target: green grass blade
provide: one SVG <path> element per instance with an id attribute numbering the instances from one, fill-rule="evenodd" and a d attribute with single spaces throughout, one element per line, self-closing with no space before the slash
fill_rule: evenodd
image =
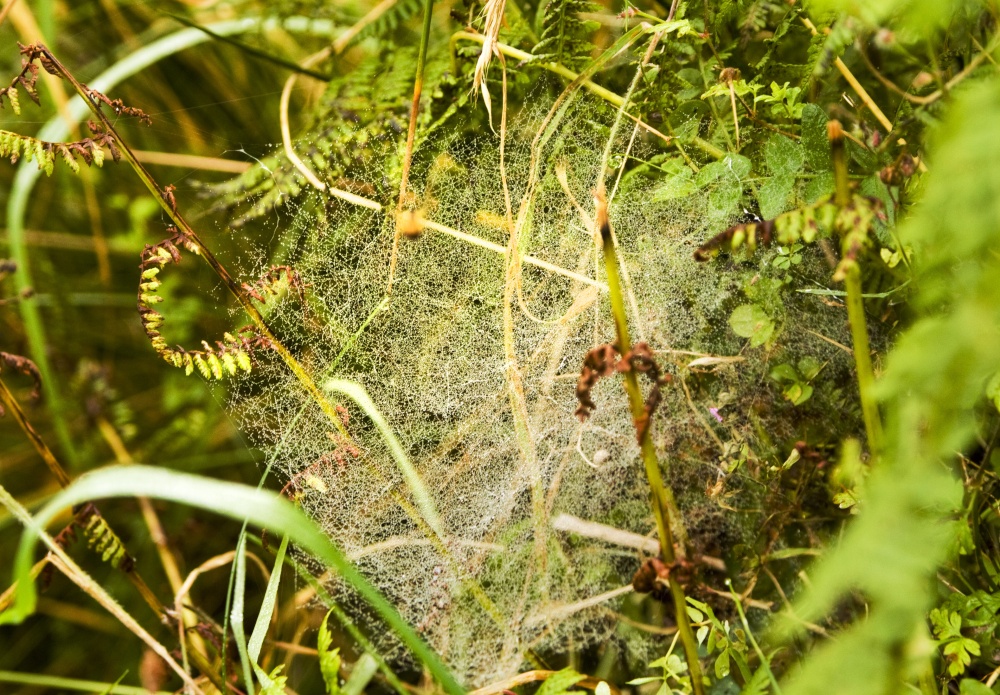
<path id="1" fill-rule="evenodd" d="M 349 678 L 342 688 L 343 695 L 361 695 L 374 675 L 378 671 L 379 665 L 373 656 L 366 651 L 358 660 L 354 665 Z"/>
<path id="2" fill-rule="evenodd" d="M 397 464 L 416 503 L 428 525 L 439 535 L 443 535 L 440 519 L 432 499 L 427 489 L 415 468 L 412 464 L 392 430 L 363 387 L 355 382 L 338 379 L 330 379 L 323 385 L 326 390 L 345 395 L 354 401 L 377 427 Z"/>
<path id="3" fill-rule="evenodd" d="M 25 673 L 9 671 L 0 671 L 0 683 L 13 683 L 41 688 L 49 692 L 79 691 L 92 693 L 103 692 L 112 695 L 174 695 L 166 691 L 158 691 L 152 692 L 142 687 L 121 685 L 116 683 L 111 683 L 55 676 L 44 674 Z"/>
<path id="4" fill-rule="evenodd" d="M 250 658 L 256 663 L 259 659 L 260 652 L 268 629 L 270 624 L 277 598 L 284 558 L 288 544 L 288 537 L 284 536 L 278 549 L 270 578 L 265 593 L 262 604 L 249 641 L 248 648 Z"/>
<path id="5" fill-rule="evenodd" d="M 233 600 L 230 615 L 230 623 L 242 667 L 245 687 L 248 693 L 252 695 L 255 691 L 253 683 L 252 669 L 246 641 L 244 624 L 245 606 L 245 583 L 246 571 L 245 534 L 241 532 L 237 545 L 236 555 L 234 563 L 235 578 L 234 576 Z"/>

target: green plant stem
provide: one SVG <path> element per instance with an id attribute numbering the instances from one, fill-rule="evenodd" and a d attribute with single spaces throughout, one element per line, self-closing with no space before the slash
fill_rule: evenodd
<path id="1" fill-rule="evenodd" d="M 92 693 L 98 692 L 110 695 L 174 695 L 166 691 L 150 691 L 143 687 L 127 686 L 104 682 L 85 680 L 55 676 L 44 674 L 23 673 L 8 671 L 0 671 L 0 682 L 13 683 L 30 686 L 35 686 L 49 692 L 57 692 L 71 690 Z"/>
<path id="2" fill-rule="evenodd" d="M 738 612 L 740 619 L 745 631 L 746 635 L 761 663 L 761 668 L 764 668 L 771 684 L 774 695 L 781 695 L 782 691 L 776 678 L 770 666 L 770 662 L 762 650 L 752 632 L 749 625 L 742 605 L 742 601 L 740 597 L 733 588 L 731 580 L 727 579 L 726 583 Z"/>
<path id="3" fill-rule="evenodd" d="M 883 436 L 881 421 L 874 395 L 875 381 L 863 303 L 860 270 L 855 264 L 846 272 L 845 283 L 847 294 L 846 301 L 858 382 L 863 418 L 865 423 L 868 445 L 873 456 L 881 455 Z"/>
<path id="4" fill-rule="evenodd" d="M 671 521 L 677 530 L 682 549 L 687 543 L 686 532 L 671 490 L 664 484 L 649 426 L 640 428 L 638 423 L 646 414 L 645 404 L 635 369 L 624 371 L 624 380 L 633 419 L 636 423 L 637 432 L 641 433 L 640 448 L 647 478 L 651 491 L 652 507 L 657 526 L 662 560 L 668 567 L 674 565 L 677 559 L 674 549 L 674 537 Z M 626 310 L 615 250 L 611 238 L 611 230 L 605 209 L 598 209 L 598 218 L 601 234 L 604 263 L 608 281 L 611 305 L 618 341 L 618 351 L 625 357 L 632 349 L 631 339 L 627 323 Z M 697 642 L 686 611 L 687 603 L 683 588 L 671 572 L 668 576 L 668 583 L 673 600 L 677 625 L 688 665 L 694 695 L 702 695 L 704 691 Z M 599 207 L 605 204 L 599 201 Z"/>
<path id="5" fill-rule="evenodd" d="M 860 265 L 855 261 L 847 266 L 845 276 L 846 302 L 859 390 L 859 394 L 869 449 L 873 457 L 878 457 L 882 451 L 883 435 L 881 422 L 874 394 L 875 379 L 870 354 L 870 348 L 863 302 Z M 832 120 L 828 127 L 828 136 L 830 140 L 835 179 L 835 201 L 839 208 L 848 205 L 851 198 L 844 138 L 840 123 Z M 840 230 L 842 237 L 846 231 Z"/>
<path id="6" fill-rule="evenodd" d="M 7 387 L 2 378 L 0 378 L 0 402 L 18 423 L 62 488 L 69 485 L 71 480 L 52 452 L 28 420 L 19 404 Z"/>
<path id="7" fill-rule="evenodd" d="M 324 82 L 331 82 L 331 75 L 312 70 L 308 67 L 269 52 L 261 50 L 248 44 L 225 35 L 217 33 L 208 27 L 197 23 L 183 16 L 169 12 L 164 12 L 165 15 L 180 23 L 203 32 L 213 39 L 236 47 L 247 54 L 282 67 L 295 73 L 306 75 Z"/>
<path id="8" fill-rule="evenodd" d="M 408 184 L 408 176 L 412 160 L 416 128 L 418 117 L 424 76 L 424 72 L 432 18 L 433 0 L 424 0 L 423 7 L 423 21 L 418 51 L 413 93 L 403 162 L 398 204 L 399 212 L 403 209 L 405 195 Z"/>

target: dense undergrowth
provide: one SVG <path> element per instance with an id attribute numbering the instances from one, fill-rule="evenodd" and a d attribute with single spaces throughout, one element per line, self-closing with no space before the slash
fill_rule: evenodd
<path id="1" fill-rule="evenodd" d="M 1000 100 L 996 3 L 981 1 L 587 3 L 565 0 L 345 3 L 331 1 L 187 5 L 7 3 L 0 153 L 8 158 L 0 268 L 0 551 L 15 571 L 0 601 L 0 681 L 13 692 L 166 690 L 256 692 L 511 691 L 559 695 L 571 688 L 642 693 L 994 692 L 1000 671 L 1000 585 L 996 439 L 1000 401 Z"/>

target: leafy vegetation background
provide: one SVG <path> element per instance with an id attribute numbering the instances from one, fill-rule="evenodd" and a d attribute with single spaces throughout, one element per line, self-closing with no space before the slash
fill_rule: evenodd
<path id="1" fill-rule="evenodd" d="M 244 497 L 278 534 L 242 533 L 235 487 L 219 490 L 217 512 L 150 499 L 99 500 L 60 541 L 85 570 L 180 661 L 176 616 L 155 614 L 172 603 L 178 581 L 208 559 L 249 548 L 250 567 L 200 576 L 190 596 L 184 651 L 201 650 L 190 671 L 207 693 L 225 681 L 244 692 L 575 687 L 639 692 L 993 692 L 1000 673 L 996 442 L 1000 406 L 1000 93 L 995 2 L 7 2 L 0 31 L 4 75 L 23 69 L 17 44 L 43 43 L 84 84 L 128 60 L 144 61 L 143 49 L 182 31 L 198 44 L 149 61 L 121 84 L 105 91 L 152 118 L 106 107 L 115 129 L 152 173 L 156 195 L 123 163 L 35 159 L 0 169 L 0 376 L 71 479 L 114 463 L 147 465 L 271 490 L 301 507 L 443 660 L 441 668 L 395 628 L 352 575 L 325 572 L 329 560 L 279 505 Z M 656 554 L 655 525 L 627 402 L 614 378 L 593 391 L 597 411 L 586 424 L 575 420 L 575 380 L 589 348 L 616 340 L 604 267 L 596 257 L 594 189 L 607 190 L 627 297 L 622 301 L 636 339 L 647 340 L 665 376 L 650 435 L 683 518 L 674 530 L 693 565 L 675 569 L 687 595 L 706 684 L 691 681 L 673 607 L 632 576 Z M 37 610 L 18 624 L 0 626 L 0 680 L 10 692 L 186 687 L 128 627 L 68 581 L 64 572 L 43 572 Z M 146 248 L 172 236 L 174 206 L 237 279 L 252 304 L 324 393 L 342 393 L 346 405 L 332 421 L 299 377 L 259 341 L 250 349 L 238 331 L 251 322 L 222 279 L 178 240 L 182 262 L 155 264 Z M 0 419 L 0 486 L 32 512 L 51 501 L 61 485 L 10 412 Z M 42 69 L 36 108 L 24 84 L 5 95 L 1 146 L 30 160 L 25 137 L 65 112 L 73 87 Z M 188 350 L 169 356 L 151 345 L 135 307 L 142 270 L 162 266 L 166 342 Z M 118 473 L 137 493 L 198 503 L 198 479 Z M 12 567 L 21 529 L 14 503 L 0 516 L 0 557 Z M 477 61 L 492 32 L 500 44 L 480 88 Z M 93 498 L 117 497 L 113 473 L 90 479 Z M 247 22 L 230 40 L 191 27 Z M 41 398 L 18 355 L 35 361 L 43 379 Z M 75 124 L 61 141 L 79 141 L 104 130 Z M 250 374 L 222 380 L 243 349 Z M 633 535 L 598 539 L 584 521 Z M 69 506 L 48 527 L 54 535 L 72 521 Z M 142 600 L 125 548 L 153 599 Z M 334 376 L 365 387 L 372 406 Z M 436 549 L 421 522 L 451 542 Z M 27 170 L 52 169 L 30 188 Z M 845 139 L 831 138 L 828 121 L 841 122 Z"/>

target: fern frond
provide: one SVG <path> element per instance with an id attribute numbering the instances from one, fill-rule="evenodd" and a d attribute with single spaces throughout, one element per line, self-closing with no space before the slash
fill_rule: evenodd
<path id="1" fill-rule="evenodd" d="M 729 228 L 701 245 L 695 252 L 695 260 L 707 261 L 720 250 L 736 250 L 743 246 L 752 252 L 759 246 L 767 246 L 776 241 L 783 246 L 798 243 L 811 243 L 821 236 L 835 231 L 841 233 L 843 257 L 834 274 L 834 279 L 841 280 L 851 265 L 856 265 L 859 256 L 870 244 L 870 231 L 875 220 L 882 216 L 881 202 L 877 199 L 855 194 L 847 205 L 840 207 L 836 205 L 832 195 L 824 196 L 816 202 L 780 215 L 773 219 L 736 225 Z"/>
<path id="2" fill-rule="evenodd" d="M 111 136 L 97 129 L 93 137 L 73 142 L 65 143 L 45 141 L 10 131 L 0 130 L 0 157 L 9 157 L 12 164 L 16 164 L 21 159 L 35 162 L 40 170 L 48 175 L 52 174 L 57 155 L 67 164 L 74 173 L 79 173 L 79 159 L 88 165 L 102 166 L 104 161 L 103 147 L 108 147 L 112 154 L 113 159 L 117 162 L 120 158 L 120 154 Z M 93 129 L 97 125 L 91 124 Z"/>
<path id="3" fill-rule="evenodd" d="M 819 77 L 828 71 L 833 64 L 854 41 L 859 30 L 850 19 L 832 25 L 825 37 L 811 43 L 809 51 L 809 59 L 806 66 L 811 66 L 811 72 L 804 75 L 806 79 Z"/>
<path id="4" fill-rule="evenodd" d="M 588 62 L 594 46 L 590 41 L 590 37 L 597 25 L 593 22 L 581 19 L 579 14 L 595 11 L 595 5 L 587 0 L 548 0 L 544 6 L 541 23 L 540 39 L 537 45 L 531 50 L 536 59 L 560 63 L 572 69 L 578 69 Z"/>
<path id="5" fill-rule="evenodd" d="M 78 515 L 77 519 L 87 540 L 89 548 L 100 555 L 102 560 L 115 568 L 128 572 L 134 567 L 134 560 L 128 552 L 120 539 L 94 506 L 88 505 Z"/>
<path id="6" fill-rule="evenodd" d="M 30 397 L 34 402 L 41 398 L 41 374 L 36 364 L 30 359 L 23 356 L 0 351 L 0 371 L 3 370 L 4 365 L 31 378 L 33 382 L 33 387 Z M 5 412 L 2 404 L 0 404 L 0 417 L 4 416 Z M 2 266 L 3 261 L 0 261 L 0 266 Z"/>
<path id="7" fill-rule="evenodd" d="M 359 41 L 369 37 L 382 37 L 392 32 L 414 16 L 421 8 L 421 0 L 398 0 L 395 4 L 359 31 L 344 47 L 345 48 Z"/>
<path id="8" fill-rule="evenodd" d="M 348 72 L 333 79 L 328 85 L 312 131 L 305 134 L 297 147 L 297 154 L 312 167 L 323 181 L 389 204 L 395 192 L 392 173 L 398 165 L 397 143 L 406 130 L 409 102 L 412 95 L 413 65 L 416 59 L 416 48 L 385 48 L 368 56 Z M 299 198 L 304 190 L 313 190 L 282 153 L 263 160 L 261 166 L 254 167 L 233 181 L 211 189 L 211 193 L 219 196 L 221 209 L 230 210 L 248 201 L 252 201 L 252 207 L 234 218 L 230 225 L 237 228 Z M 434 86 L 442 79 L 443 67 L 439 61 L 430 61 L 425 76 L 425 93 L 435 94 Z M 390 173 L 359 189 L 356 182 L 369 180 L 372 162 Z M 422 109 L 422 113 L 432 113 L 434 109 Z"/>
<path id="9" fill-rule="evenodd" d="M 145 332 L 153 348 L 168 363 L 184 370 L 189 375 L 196 370 L 205 378 L 219 380 L 227 376 L 235 376 L 239 371 L 250 372 L 252 368 L 251 354 L 256 350 L 272 348 L 272 343 L 249 326 L 241 329 L 239 337 L 226 332 L 222 341 L 216 341 L 214 345 L 202 340 L 203 349 L 190 351 L 180 347 L 170 347 L 160 332 L 165 317 L 152 307 L 164 300 L 157 292 L 160 286 L 159 273 L 167 264 L 181 262 L 181 248 L 197 255 L 200 251 L 199 247 L 183 233 L 171 227 L 172 236 L 155 245 L 145 247 L 140 265 L 142 271 L 138 291 L 137 309 Z M 294 285 L 300 292 L 305 292 L 296 272 L 285 266 L 273 267 L 257 285 L 263 288 L 277 281 L 283 269 L 288 276 L 290 285 L 297 279 Z M 244 285 L 244 291 L 263 302 L 264 297 L 249 285 Z"/>
<path id="10" fill-rule="evenodd" d="M 2 108 L 4 97 L 10 102 L 12 109 L 16 115 L 20 115 L 20 106 L 18 92 L 19 85 L 35 104 L 40 104 L 36 86 L 38 75 L 38 65 L 34 62 L 37 55 L 37 48 L 33 45 L 26 46 L 19 44 L 22 59 L 22 66 L 20 71 L 10 82 L 7 87 L 0 89 L 0 108 Z"/>

